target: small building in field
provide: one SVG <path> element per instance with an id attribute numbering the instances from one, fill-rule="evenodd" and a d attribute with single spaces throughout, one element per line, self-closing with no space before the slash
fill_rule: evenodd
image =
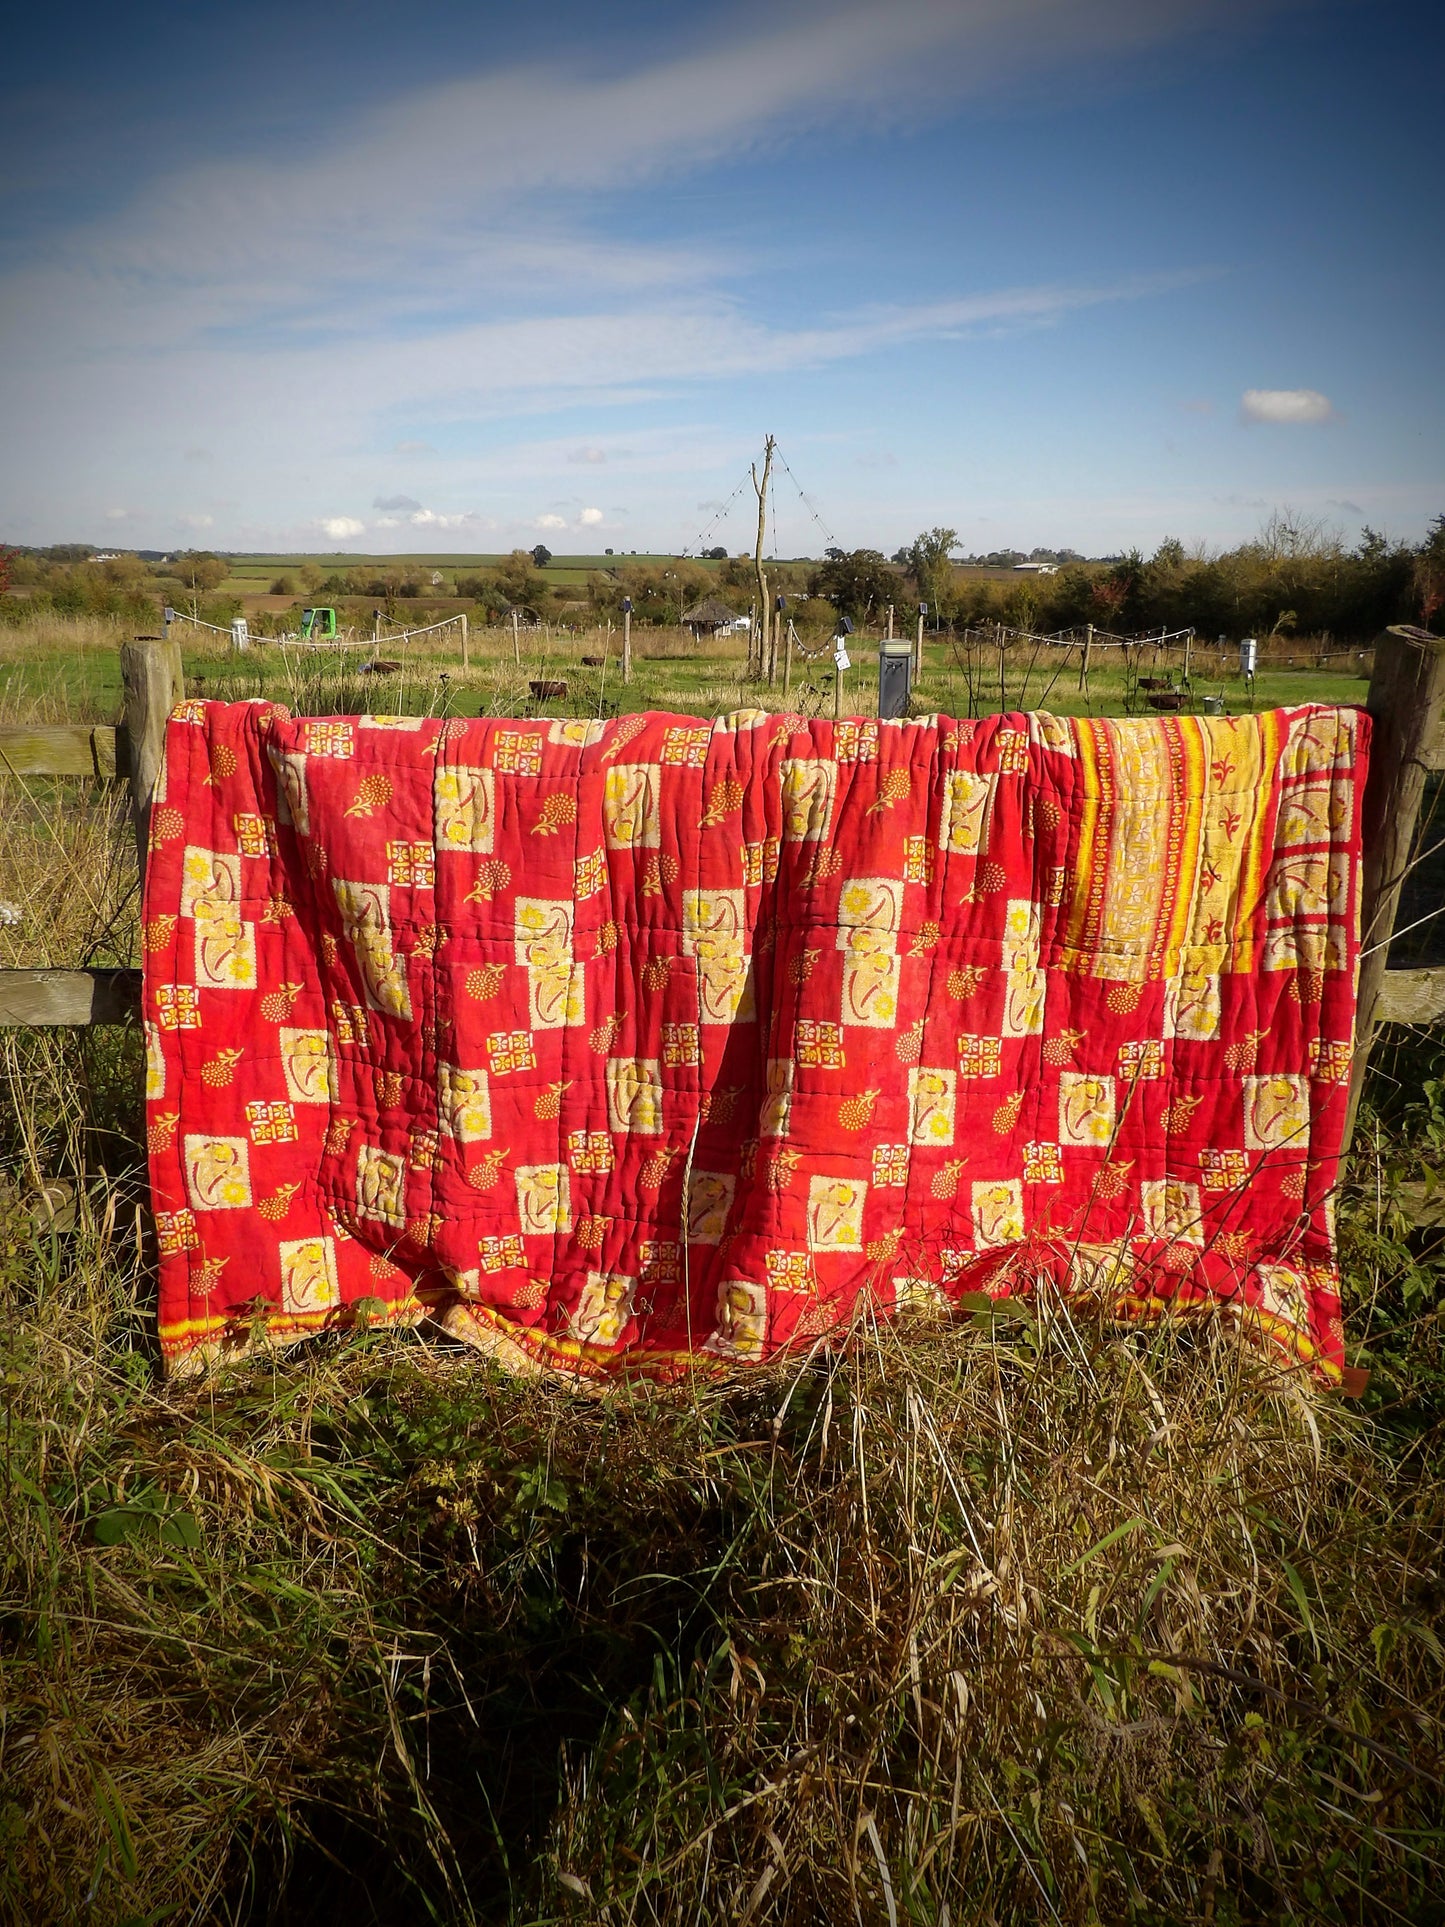
<path id="1" fill-rule="evenodd" d="M 730 630 L 740 620 L 736 611 L 729 608 L 716 596 L 708 596 L 682 613 L 681 622 L 697 637 L 714 636 L 720 632 Z"/>

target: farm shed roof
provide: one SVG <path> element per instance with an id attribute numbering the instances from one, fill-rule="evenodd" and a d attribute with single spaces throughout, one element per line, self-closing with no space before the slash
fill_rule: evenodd
<path id="1" fill-rule="evenodd" d="M 681 619 L 684 624 L 699 627 L 720 627 L 737 619 L 737 614 L 715 596 L 707 596 L 692 607 L 684 611 Z"/>

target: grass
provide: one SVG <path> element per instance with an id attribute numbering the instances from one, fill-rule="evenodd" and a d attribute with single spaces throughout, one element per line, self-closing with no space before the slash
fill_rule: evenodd
<path id="1" fill-rule="evenodd" d="M 136 1040 L 127 1032 L 0 1032 L 0 1503 L 0 1919 L 31 1922 L 526 1923 L 1191 1923 L 1444 1921 L 1445 1342 L 1438 1198 L 1445 1180 L 1445 1098 L 1438 1037 L 1401 1034 L 1382 1060 L 1341 1209 L 1352 1354 L 1375 1374 L 1363 1407 L 1317 1394 L 1270 1358 L 1208 1335 L 1122 1333 L 1071 1320 L 1055 1305 L 858 1329 L 845 1349 L 785 1362 L 734 1384 L 576 1398 L 411 1339 L 358 1333 L 181 1393 L 156 1377 Z M 130 958 L 135 914 L 123 816 L 104 789 L 5 785 L 0 897 L 23 908 L 4 962 Z M 0 721 L 88 700 L 63 666 L 3 698 Z M 467 685 L 467 708 L 516 700 L 516 668 L 488 656 Z M 696 665 L 666 656 L 637 670 L 647 701 L 680 684 Z M 401 693 L 416 707 L 456 700 L 427 664 Z M 336 707 L 344 687 L 296 685 L 297 706 Z M 257 665 L 216 656 L 202 672 L 221 683 Z M 706 669 L 723 703 L 736 668 Z"/>
<path id="2" fill-rule="evenodd" d="M 610 704 L 712 715 L 746 704 L 785 707 L 781 685 L 768 690 L 746 680 L 746 639 L 732 637 L 701 647 L 685 629 L 636 630 L 632 683 L 620 682 L 620 633 L 601 630 L 522 632 L 520 665 L 514 661 L 511 631 L 504 627 L 472 631 L 470 669 L 464 672 L 454 632 L 438 647 L 429 638 L 410 644 L 380 642 L 376 654 L 405 664 L 400 676 L 358 677 L 371 649 L 305 653 L 258 641 L 243 657 L 231 653 L 228 640 L 178 626 L 189 688 L 206 695 L 266 694 L 297 705 L 442 710 L 458 714 L 519 714 L 529 702 L 529 680 L 562 678 L 569 684 L 566 700 L 548 702 L 549 713 L 594 714 Z M 1049 707 L 1062 714 L 1121 714 L 1142 704 L 1117 653 L 1096 656 L 1086 689 L 1080 689 L 1076 653 L 1019 650 L 1007 656 L 1001 685 L 997 652 L 930 635 L 925 642 L 925 671 L 915 690 L 915 708 L 969 716 L 1009 708 Z M 55 617 L 0 631 L 0 713 L 33 720 L 113 721 L 121 704 L 117 627 L 106 621 Z M 1252 689 L 1239 680 L 1234 653 L 1199 647 L 1192 661 L 1194 694 L 1218 696 L 1229 713 L 1315 701 L 1362 701 L 1369 656 L 1361 654 L 1355 674 L 1306 667 L 1307 648 L 1300 643 L 1295 662 L 1266 660 Z M 806 714 L 832 712 L 831 653 L 815 639 L 816 657 L 798 661 L 787 701 Z M 844 678 L 844 713 L 876 714 L 877 678 L 871 639 L 854 639 L 853 666 Z M 1180 668 L 1180 658 L 1145 654 L 1137 668 L 1146 675 Z M 604 655 L 604 668 L 586 667 L 581 658 Z"/>
<path id="3" fill-rule="evenodd" d="M 311 564 L 327 575 L 372 567 L 380 577 L 392 570 L 440 570 L 472 574 L 492 568 L 508 558 L 503 552 L 469 555 L 450 553 L 373 556 L 319 552 L 303 554 L 229 554 L 230 574 L 222 586 L 226 594 L 265 594 L 273 580 L 285 575 L 295 577 L 301 568 Z M 541 572 L 547 582 L 584 584 L 593 573 L 614 571 L 623 566 L 658 566 L 675 561 L 674 555 L 658 553 L 632 554 L 621 553 L 559 556 Z M 697 560 L 693 565 L 705 568 L 721 566 Z"/>

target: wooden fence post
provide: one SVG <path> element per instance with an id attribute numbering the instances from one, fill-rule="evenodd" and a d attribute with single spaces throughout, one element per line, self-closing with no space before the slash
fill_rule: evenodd
<path id="1" fill-rule="evenodd" d="M 624 685 L 630 684 L 632 667 L 631 650 L 631 613 L 630 604 L 623 609 L 622 673 L 622 678 Z"/>
<path id="2" fill-rule="evenodd" d="M 1082 648 L 1078 687 L 1080 691 L 1087 691 L 1088 680 L 1094 633 L 1094 624 L 1088 623 L 1085 627 L 1085 634 Z"/>
<path id="3" fill-rule="evenodd" d="M 466 612 L 462 612 L 460 619 L 461 623 L 462 664 L 464 672 L 470 669 L 469 641 L 469 619 Z"/>
<path id="4" fill-rule="evenodd" d="M 1445 641 L 1420 628 L 1402 625 L 1386 629 L 1375 641 L 1373 670 L 1365 707 L 1373 722 L 1369 772 L 1362 804 L 1363 857 L 1361 899 L 1362 957 L 1346 1139 L 1352 1134 L 1370 1052 L 1383 1018 L 1381 1008 L 1389 947 L 1429 769 L 1445 703 Z"/>
<path id="5" fill-rule="evenodd" d="M 171 710 L 184 696 L 184 677 L 179 643 L 147 635 L 122 644 L 121 664 L 126 732 L 129 744 L 131 801 L 141 881 L 144 886 L 152 799 L 163 761 L 166 723 Z"/>

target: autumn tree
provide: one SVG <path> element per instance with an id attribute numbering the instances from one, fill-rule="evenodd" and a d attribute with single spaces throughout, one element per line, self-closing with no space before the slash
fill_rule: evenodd
<path id="1" fill-rule="evenodd" d="M 209 552 L 190 551 L 176 557 L 172 567 L 173 575 L 193 597 L 211 593 L 220 587 L 230 573 L 229 564 Z"/>
<path id="2" fill-rule="evenodd" d="M 545 588 L 536 559 L 537 550 L 530 551 L 515 549 L 495 567 L 496 582 L 511 605 L 534 606 Z"/>
<path id="3" fill-rule="evenodd" d="M 825 561 L 809 580 L 809 594 L 827 597 L 841 613 L 855 620 L 866 620 L 888 603 L 897 599 L 899 591 L 899 576 L 878 550 L 860 549 Z"/>
<path id="4" fill-rule="evenodd" d="M 952 528 L 936 527 L 915 537 L 907 552 L 907 565 L 922 599 L 935 611 L 941 610 L 952 600 L 953 582 L 949 557 L 960 545 L 957 533 Z"/>
<path id="5" fill-rule="evenodd" d="M 1445 606 L 1445 514 L 1436 516 L 1431 524 L 1425 541 L 1417 552 L 1413 574 L 1421 624 L 1429 627 L 1433 617 Z"/>

